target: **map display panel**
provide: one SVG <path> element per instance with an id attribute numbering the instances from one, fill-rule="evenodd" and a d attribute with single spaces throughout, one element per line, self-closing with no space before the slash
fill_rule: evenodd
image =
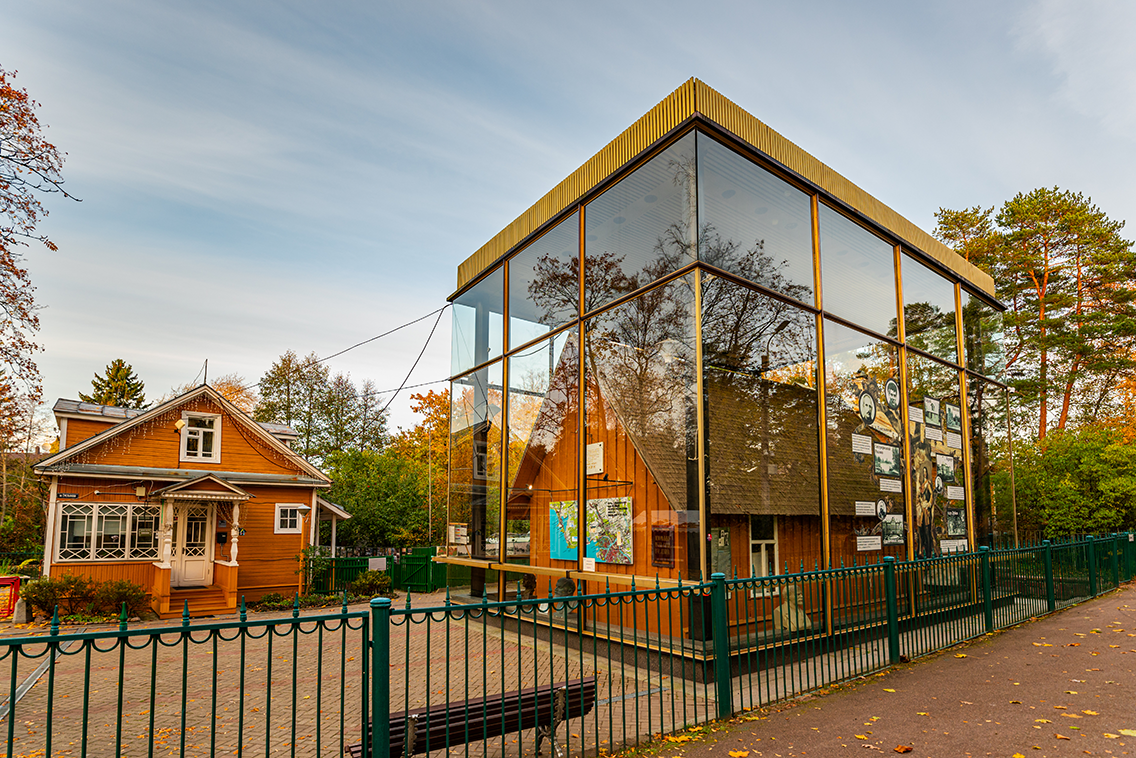
<path id="1" fill-rule="evenodd" d="M 585 557 L 594 558 L 598 563 L 629 565 L 633 564 L 632 537 L 632 501 L 630 497 L 591 499 L 586 504 L 586 534 Z M 549 517 L 550 535 L 550 559 L 575 561 L 577 557 L 578 541 L 578 529 L 577 506 L 575 500 L 550 503 Z"/>

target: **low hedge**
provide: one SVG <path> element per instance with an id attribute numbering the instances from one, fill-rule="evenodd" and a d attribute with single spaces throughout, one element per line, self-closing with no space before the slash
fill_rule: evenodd
<path id="1" fill-rule="evenodd" d="M 31 581 L 21 587 L 20 596 L 38 612 L 51 617 L 57 607 L 61 616 L 81 615 L 91 617 L 117 617 L 126 602 L 128 617 L 138 616 L 147 608 L 145 588 L 126 580 L 117 580 L 100 583 L 81 575 L 65 575 L 57 578 L 45 577 Z"/>

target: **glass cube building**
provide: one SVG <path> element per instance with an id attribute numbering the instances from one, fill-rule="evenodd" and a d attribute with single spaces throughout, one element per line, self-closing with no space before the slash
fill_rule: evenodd
<path id="1" fill-rule="evenodd" d="M 988 275 L 701 82 L 692 78 L 459 266 L 453 318 L 447 545 L 437 560 L 471 568 L 473 596 L 506 592 L 543 590 L 561 578 L 602 587 L 695 579 L 712 574 L 759 576 L 894 557 L 912 559 L 974 549 L 994 525 L 991 451 L 1005 444 L 1007 416 L 998 304 Z"/>

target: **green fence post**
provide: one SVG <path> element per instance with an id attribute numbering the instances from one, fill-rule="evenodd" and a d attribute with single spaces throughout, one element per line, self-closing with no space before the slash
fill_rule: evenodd
<path id="1" fill-rule="evenodd" d="M 1086 537 L 1087 549 L 1089 592 L 1089 596 L 1094 598 L 1097 594 L 1097 572 L 1094 537 L 1090 535 Z"/>
<path id="2" fill-rule="evenodd" d="M 391 599 L 381 597 L 370 600 L 372 616 L 372 705 L 371 710 L 372 756 L 386 758 L 390 752 L 389 711 L 390 707 L 389 657 Z"/>
<path id="3" fill-rule="evenodd" d="M 1119 558 L 1118 552 L 1120 548 L 1120 542 L 1118 533 L 1113 533 L 1112 538 L 1111 564 L 1113 579 L 1113 586 L 1118 588 L 1120 583 Z"/>
<path id="4" fill-rule="evenodd" d="M 883 557 L 884 565 L 885 593 L 887 620 L 889 657 L 891 665 L 898 664 L 901 658 L 899 640 L 898 615 L 898 603 L 894 555 Z"/>
<path id="5" fill-rule="evenodd" d="M 725 578 L 724 573 L 712 573 L 711 608 L 712 635 L 715 655 L 714 666 L 717 694 L 717 717 L 724 720 L 733 714 L 732 699 L 732 686 L 730 672 L 729 647 L 729 636 Z"/>
<path id="6" fill-rule="evenodd" d="M 1046 539 L 1042 541 L 1044 548 L 1044 557 L 1047 609 L 1051 613 L 1056 610 L 1056 605 L 1054 581 L 1053 569 L 1052 544 L 1050 540 Z"/>
<path id="7" fill-rule="evenodd" d="M 982 584 L 985 624 L 986 633 L 992 633 L 994 629 L 992 588 L 990 555 L 989 546 L 979 546 Z"/>

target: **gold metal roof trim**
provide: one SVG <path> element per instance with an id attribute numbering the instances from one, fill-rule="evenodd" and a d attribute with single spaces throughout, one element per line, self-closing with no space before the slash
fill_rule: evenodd
<path id="1" fill-rule="evenodd" d="M 996 291 L 991 276 L 960 256 L 951 249 L 701 81 L 692 77 L 555 187 L 458 267 L 457 285 L 459 291 L 542 225 L 570 206 L 687 119 L 697 114 L 711 121 L 856 211 L 992 297 Z"/>

